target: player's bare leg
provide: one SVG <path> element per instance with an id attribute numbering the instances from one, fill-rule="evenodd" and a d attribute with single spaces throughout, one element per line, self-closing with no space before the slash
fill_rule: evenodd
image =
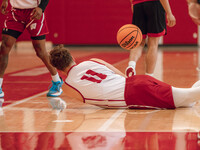
<path id="1" fill-rule="evenodd" d="M 200 102 L 200 80 L 199 80 L 193 84 L 191 88 L 180 88 L 172 87 L 172 91 L 173 95 L 174 103 L 176 107 L 190 107 L 194 105 L 198 102 Z"/>
<path id="2" fill-rule="evenodd" d="M 158 44 L 160 37 L 148 37 L 147 47 L 148 45 L 148 47 L 145 60 L 146 68 L 146 74 L 151 75 L 153 75 L 155 69 L 157 58 L 158 48 Z"/>
<path id="3" fill-rule="evenodd" d="M 43 62 L 51 74 L 52 75 L 56 75 L 57 73 L 56 69 L 51 65 L 49 60 L 49 56 L 46 50 L 45 44 L 46 40 L 45 39 L 43 40 L 32 40 L 33 46 L 36 52 L 36 54 Z"/>
<path id="4" fill-rule="evenodd" d="M 9 54 L 13 46 L 16 41 L 17 40 L 13 37 L 8 35 L 2 34 L 2 43 L 0 49 L 0 97 L 4 97 L 4 92 L 2 90 L 3 77 L 8 64 Z"/>
<path id="5" fill-rule="evenodd" d="M 145 45 L 146 40 L 144 38 L 139 46 L 137 48 L 130 50 L 129 61 L 128 67 L 127 67 L 125 72 L 126 76 L 131 77 L 129 76 L 136 75 L 136 63 L 141 56 L 142 54 L 143 49 Z"/>
<path id="6" fill-rule="evenodd" d="M 172 91 L 173 95 L 174 103 L 176 107 L 190 107 L 194 105 L 196 105 L 194 104 L 200 100 L 200 87 L 184 88 L 180 88 L 172 87 Z"/>
<path id="7" fill-rule="evenodd" d="M 36 54 L 43 62 L 44 63 L 51 74 L 52 78 L 52 85 L 47 94 L 47 96 L 49 96 L 56 97 L 61 95 L 63 91 L 62 90 L 61 88 L 63 83 L 62 79 L 60 78 L 57 71 L 50 63 L 49 59 L 49 55 L 46 50 L 45 44 L 46 40 L 44 39 L 42 40 L 32 40 L 33 46 L 36 52 Z"/>

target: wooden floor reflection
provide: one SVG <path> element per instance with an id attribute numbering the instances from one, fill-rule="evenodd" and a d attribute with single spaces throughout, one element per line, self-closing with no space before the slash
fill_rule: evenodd
<path id="1" fill-rule="evenodd" d="M 46 97 L 47 89 L 25 98 L 16 100 L 10 99 L 0 99 L 0 104 L 4 105 L 0 109 L 0 126 L 1 148 L 4 149 L 63 149 L 99 149 L 116 149 L 135 149 L 148 150 L 152 149 L 189 150 L 193 150 L 200 149 L 199 139 L 200 123 L 200 102 L 191 108 L 180 108 L 172 110 L 160 110 L 118 109 L 104 109 L 77 101 L 76 99 L 68 96 L 71 93 L 63 93 L 59 98 L 50 98 Z M 181 48 L 167 48 L 161 47 L 159 53 L 155 76 L 159 79 L 168 83 L 174 86 L 183 87 L 190 87 L 195 81 L 199 80 L 199 73 L 196 69 L 198 66 L 198 49 L 194 47 Z M 128 62 L 128 52 L 121 50 L 117 47 L 88 47 L 71 47 L 71 52 L 78 61 L 94 56 L 98 56 L 104 58 L 118 68 L 123 72 Z M 33 50 L 27 51 L 13 51 L 10 57 L 9 65 L 6 74 L 10 74 L 43 65 L 36 57 Z M 144 74 L 144 60 L 145 56 L 144 54 L 137 64 L 137 74 Z M 23 82 L 21 81 L 13 81 L 13 89 L 7 89 L 7 93 L 12 90 L 12 98 L 16 97 L 17 93 L 13 94 L 15 90 L 15 82 Z M 106 54 L 109 56 L 114 53 L 118 53 L 116 60 L 111 60 Z M 43 81 L 44 85 L 51 82 Z M 11 82 L 5 80 L 5 85 Z"/>
<path id="2" fill-rule="evenodd" d="M 100 131 L 117 132 L 121 131 L 126 132 L 145 132 L 149 131 L 158 132 L 162 131 L 165 132 L 196 132 L 200 131 L 200 106 L 198 104 L 191 108 L 182 108 L 171 110 L 141 110 L 119 109 L 103 109 L 98 107 L 85 104 L 79 103 L 74 100 L 67 97 L 63 94 L 60 98 L 50 98 L 42 97 L 34 98 L 29 101 L 18 104 L 14 106 L 6 106 L 1 110 L 0 123 L 0 131 L 2 132 L 6 131 L 7 132 L 31 132 L 35 131 L 40 132 L 53 132 L 51 131 L 59 132 L 63 131 L 64 132 L 85 132 Z M 63 103 L 66 101 L 68 103 Z"/>

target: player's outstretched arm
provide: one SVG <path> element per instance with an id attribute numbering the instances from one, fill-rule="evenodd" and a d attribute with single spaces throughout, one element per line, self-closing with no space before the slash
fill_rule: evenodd
<path id="1" fill-rule="evenodd" d="M 106 62 L 103 60 L 96 58 L 91 58 L 93 59 L 89 59 L 97 62 L 98 62 L 105 65 L 107 67 L 111 70 L 117 74 L 122 75 L 120 76 L 126 77 L 126 75 L 124 74 L 118 69 L 112 65 L 107 62 Z"/>

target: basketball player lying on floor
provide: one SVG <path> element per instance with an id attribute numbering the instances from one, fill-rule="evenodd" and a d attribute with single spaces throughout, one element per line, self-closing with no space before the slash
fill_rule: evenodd
<path id="1" fill-rule="evenodd" d="M 84 102 L 102 107 L 113 108 L 153 108 L 162 108 L 173 109 L 179 107 L 185 107 L 194 105 L 196 101 L 200 100 L 200 81 L 196 82 L 192 88 L 179 88 L 173 87 L 150 76 L 146 75 L 137 75 L 130 77 L 126 78 L 126 76 L 113 66 L 110 64 L 102 60 L 96 58 L 76 64 L 73 58 L 68 50 L 62 46 L 58 46 L 50 51 L 50 63 L 59 70 L 63 71 L 67 76 L 64 82 L 71 87 L 76 90 L 82 95 Z"/>

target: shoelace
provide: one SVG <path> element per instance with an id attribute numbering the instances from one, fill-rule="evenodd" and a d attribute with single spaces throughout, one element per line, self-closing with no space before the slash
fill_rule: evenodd
<path id="1" fill-rule="evenodd" d="M 56 91 L 54 90 L 59 91 L 59 86 L 60 88 L 59 84 L 61 83 L 57 83 L 53 82 L 52 83 L 49 87 L 48 89 L 52 90 Z"/>

